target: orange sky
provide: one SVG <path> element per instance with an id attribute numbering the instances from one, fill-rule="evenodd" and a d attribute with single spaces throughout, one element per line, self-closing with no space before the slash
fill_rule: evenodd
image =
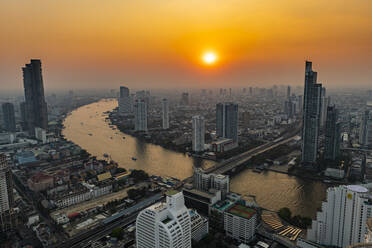
<path id="1" fill-rule="evenodd" d="M 329 87 L 348 86 L 372 86 L 372 0 L 303 0 L 299 1 L 287 0 L 67 0 L 60 1 L 48 0 L 0 0 L 0 88 L 22 88 L 21 66 L 31 58 L 42 58 L 44 72 L 45 88 L 117 87 L 121 84 L 126 84 L 130 87 L 157 88 L 166 87 L 244 87 L 252 85 L 294 84 L 302 85 L 304 77 L 304 59 L 311 59 L 319 75 L 319 80 Z M 218 52 L 219 60 L 215 66 L 204 66 L 200 59 L 203 51 L 212 50 Z"/>

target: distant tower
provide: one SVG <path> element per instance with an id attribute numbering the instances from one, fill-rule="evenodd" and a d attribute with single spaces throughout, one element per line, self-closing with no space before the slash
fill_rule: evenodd
<path id="1" fill-rule="evenodd" d="M 359 141 L 360 145 L 366 148 L 371 147 L 372 147 L 372 110 L 369 108 L 372 108 L 372 106 L 367 106 L 365 110 L 362 112 L 362 116 L 360 126 L 359 137 Z"/>
<path id="2" fill-rule="evenodd" d="M 289 85 L 287 88 L 287 99 L 289 99 L 291 95 L 291 88 Z"/>
<path id="3" fill-rule="evenodd" d="M 120 93 L 118 101 L 119 103 L 119 110 L 120 114 L 126 115 L 131 113 L 131 99 L 130 95 L 129 90 L 127 87 L 121 86 L 120 89 Z"/>
<path id="4" fill-rule="evenodd" d="M 189 93 L 185 92 L 183 93 L 182 94 L 181 101 L 181 105 L 185 105 L 185 106 L 189 105 Z"/>
<path id="5" fill-rule="evenodd" d="M 327 111 L 327 116 L 325 132 L 325 144 L 324 157 L 325 159 L 334 160 L 339 156 L 340 150 L 340 135 L 341 137 L 340 130 L 340 123 L 337 122 L 338 118 L 338 112 L 335 106 L 328 106 Z"/>
<path id="6" fill-rule="evenodd" d="M 217 136 L 231 139 L 236 142 L 238 141 L 238 105 L 233 103 L 218 103 L 216 106 L 216 128 Z"/>
<path id="7" fill-rule="evenodd" d="M 16 132 L 15 114 L 14 109 L 14 105 L 11 103 L 3 103 L 2 106 L 3 115 L 4 123 L 5 130 L 6 130 L 9 132 Z"/>
<path id="8" fill-rule="evenodd" d="M 135 103 L 134 107 L 135 121 L 135 131 L 147 131 L 147 105 L 145 101 L 143 100 L 136 100 Z"/>
<path id="9" fill-rule="evenodd" d="M 184 203 L 184 197 L 182 193 L 174 190 L 166 193 L 166 203 L 157 203 L 141 211 L 138 215 L 136 221 L 136 248 L 191 248 L 191 220 L 189 212 Z"/>
<path id="10" fill-rule="evenodd" d="M 193 116 L 192 119 L 192 150 L 196 152 L 199 152 L 204 151 L 205 135 L 205 122 L 204 117 L 200 116 Z"/>
<path id="11" fill-rule="evenodd" d="M 0 218 L 1 230 L 4 231 L 11 229 L 12 225 L 12 208 L 14 204 L 13 189 L 13 183 L 12 176 L 10 168 L 7 163 L 5 154 L 0 154 Z"/>
<path id="12" fill-rule="evenodd" d="M 302 163 L 306 165 L 314 165 L 316 161 L 318 148 L 319 132 L 320 121 L 321 105 L 321 93 L 322 85 L 317 83 L 317 72 L 312 70 L 312 62 L 306 61 L 305 74 L 304 100 L 303 107 L 303 116 L 302 139 Z"/>
<path id="13" fill-rule="evenodd" d="M 162 128 L 165 129 L 169 129 L 169 105 L 168 100 L 164 98 L 162 101 Z"/>
<path id="14" fill-rule="evenodd" d="M 24 91 L 26 102 L 26 108 L 27 124 L 30 135 L 35 136 L 35 127 L 38 127 L 47 130 L 48 124 L 47 105 L 45 101 L 43 80 L 42 76 L 41 61 L 39 60 L 32 59 L 30 64 L 26 64 L 22 69 L 23 71 Z"/>

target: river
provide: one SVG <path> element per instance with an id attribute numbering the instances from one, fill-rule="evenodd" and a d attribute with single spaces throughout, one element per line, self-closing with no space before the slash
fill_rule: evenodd
<path id="1" fill-rule="evenodd" d="M 128 169 L 140 169 L 144 170 L 150 174 L 164 176 L 170 176 L 183 179 L 192 175 L 192 166 L 207 168 L 216 164 L 212 161 L 198 159 L 151 144 L 141 141 L 134 137 L 124 134 L 117 130 L 113 130 L 105 119 L 108 116 L 102 113 L 110 111 L 117 106 L 116 100 L 106 100 L 83 106 L 71 112 L 64 121 L 64 128 L 63 133 L 65 137 L 80 146 L 92 155 L 102 158 L 104 153 L 109 154 L 114 161 L 118 162 L 119 166 Z M 321 207 L 321 203 L 325 198 L 327 186 L 323 183 L 314 181 L 301 179 L 283 174 L 272 172 L 267 172 L 259 174 L 249 170 L 245 170 L 231 179 L 231 191 L 244 195 L 255 195 L 257 201 L 262 207 L 273 210 L 277 210 L 283 207 L 288 207 L 295 214 L 311 217 L 315 216 L 317 208 Z M 132 160 L 133 156 L 138 160 Z"/>

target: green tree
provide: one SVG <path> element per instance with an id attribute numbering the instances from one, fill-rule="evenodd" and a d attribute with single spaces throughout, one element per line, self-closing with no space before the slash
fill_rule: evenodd
<path id="1" fill-rule="evenodd" d="M 124 233 L 123 229 L 119 227 L 114 229 L 113 228 L 111 235 L 111 237 L 114 237 L 118 239 L 119 240 L 123 239 Z"/>

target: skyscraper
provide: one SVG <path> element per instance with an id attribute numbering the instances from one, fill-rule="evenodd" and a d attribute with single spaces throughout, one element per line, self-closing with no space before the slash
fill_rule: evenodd
<path id="1" fill-rule="evenodd" d="M 166 193 L 166 203 L 158 203 L 151 206 L 140 212 L 136 221 L 136 248 L 191 248 L 191 219 L 189 211 L 185 206 L 182 192 L 178 192 L 174 190 Z"/>
<path id="2" fill-rule="evenodd" d="M 204 151 L 205 135 L 205 122 L 204 117 L 197 115 L 199 116 L 193 116 L 192 119 L 192 150 L 196 152 L 199 152 Z"/>
<path id="3" fill-rule="evenodd" d="M 12 221 L 11 215 L 12 213 L 12 209 L 14 201 L 13 194 L 13 184 L 11 171 L 7 163 L 6 158 L 4 154 L 0 154 L 0 219 L 1 229 L 2 231 L 7 230 L 10 228 Z"/>
<path id="4" fill-rule="evenodd" d="M 6 130 L 9 132 L 14 132 L 16 131 L 15 114 L 14 109 L 14 105 L 11 103 L 3 103 L 2 106 L 4 126 L 5 130 Z"/>
<path id="5" fill-rule="evenodd" d="M 120 89 L 119 100 L 118 98 L 119 106 L 119 110 L 120 114 L 127 114 L 131 113 L 131 100 L 129 92 L 129 90 L 127 87 L 121 86 Z"/>
<path id="6" fill-rule="evenodd" d="M 360 243 L 364 240 L 366 232 L 366 226 L 367 218 L 371 217 L 372 213 L 372 205 L 370 189 L 359 185 L 343 185 L 338 187 L 331 187 L 327 189 L 327 200 L 322 203 L 321 211 L 317 213 L 316 220 L 312 220 L 312 226 L 308 230 L 307 235 L 307 239 L 322 245 L 337 247 L 347 247 L 352 244 Z"/>
<path id="7" fill-rule="evenodd" d="M 181 101 L 181 105 L 189 105 L 189 93 L 185 92 L 183 93 L 182 94 Z"/>
<path id="8" fill-rule="evenodd" d="M 327 109 L 330 103 L 330 98 L 328 97 L 326 97 L 326 88 L 324 87 L 322 87 L 321 104 L 321 111 L 320 122 L 320 126 L 323 128 L 325 128 L 327 117 Z"/>
<path id="9" fill-rule="evenodd" d="M 135 123 L 135 131 L 147 131 L 147 105 L 145 101 L 143 100 L 136 100 L 135 103 L 134 107 Z"/>
<path id="10" fill-rule="evenodd" d="M 287 99 L 290 99 L 291 93 L 291 88 L 289 85 L 287 88 Z"/>
<path id="11" fill-rule="evenodd" d="M 24 91 L 26 103 L 26 111 L 27 125 L 29 133 L 34 137 L 35 131 L 35 127 L 39 127 L 46 130 L 48 128 L 48 124 L 47 105 L 45 101 L 43 80 L 42 76 L 41 61 L 39 60 L 32 59 L 30 64 L 26 64 L 22 69 L 23 71 Z"/>
<path id="12" fill-rule="evenodd" d="M 217 136 L 231 139 L 235 142 L 239 141 L 238 140 L 238 105 L 233 103 L 218 103 L 216 106 L 216 128 Z"/>
<path id="13" fill-rule="evenodd" d="M 165 129 L 169 129 L 169 105 L 168 100 L 164 98 L 162 101 L 162 128 Z"/>
<path id="14" fill-rule="evenodd" d="M 372 145 L 372 106 L 367 105 L 365 110 L 362 112 L 362 116 L 360 125 L 359 136 L 359 143 L 364 147 L 371 147 Z"/>
<path id="15" fill-rule="evenodd" d="M 305 74 L 305 80 L 303 110 L 303 116 L 302 139 L 302 163 L 305 165 L 313 165 L 316 161 L 318 148 L 319 132 L 320 121 L 321 105 L 321 93 L 322 85 L 317 83 L 317 72 L 312 70 L 312 62 L 306 61 Z"/>
<path id="16" fill-rule="evenodd" d="M 340 123 L 337 122 L 338 118 L 338 112 L 335 106 L 328 106 L 327 109 L 327 118 L 326 123 L 325 134 L 324 157 L 325 159 L 334 160 L 339 156 L 340 148 Z"/>

